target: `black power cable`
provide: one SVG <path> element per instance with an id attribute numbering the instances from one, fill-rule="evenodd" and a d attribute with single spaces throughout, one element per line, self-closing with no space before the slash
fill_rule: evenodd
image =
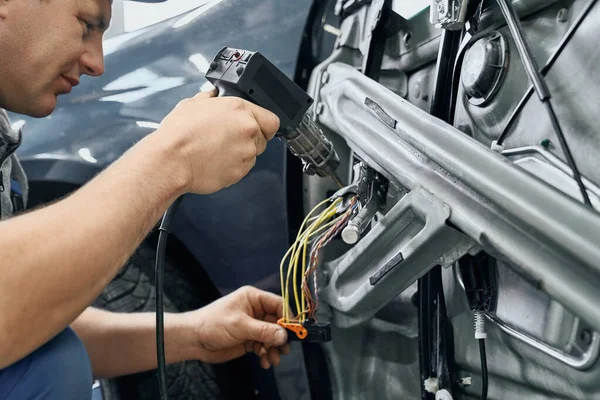
<path id="1" fill-rule="evenodd" d="M 481 366 L 481 399 L 486 400 L 488 393 L 488 376 L 487 357 L 485 347 L 485 339 L 487 338 L 486 325 L 486 314 L 496 309 L 497 296 L 496 261 L 485 252 L 481 252 L 474 256 L 466 255 L 459 262 L 460 278 L 462 282 L 470 309 L 474 312 L 474 318 L 475 338 L 478 342 L 480 354 Z"/>
<path id="2" fill-rule="evenodd" d="M 164 283 L 164 270 L 167 239 L 170 232 L 172 221 L 182 199 L 182 195 L 174 201 L 164 214 L 159 229 L 159 235 L 157 249 L 155 269 L 156 303 L 156 335 L 157 355 L 158 371 L 159 389 L 161 400 L 168 400 L 168 390 L 166 378 L 166 365 L 164 345 L 164 295 L 163 291 Z"/>
<path id="3" fill-rule="evenodd" d="M 488 392 L 488 379 L 487 360 L 485 343 L 485 339 L 478 339 L 479 345 L 480 357 L 481 363 L 482 385 L 481 400 L 486 400 Z"/>
<path id="4" fill-rule="evenodd" d="M 534 89 L 540 100 L 544 104 L 550 118 L 552 126 L 555 131 L 564 154 L 570 167 L 573 172 L 573 176 L 578 185 L 585 204 L 591 208 L 593 208 L 586 189 L 582 181 L 581 175 L 577 167 L 555 113 L 550 101 L 551 95 L 543 75 L 540 71 L 534 58 L 530 47 L 526 39 L 519 19 L 512 5 L 512 3 L 506 0 L 496 0 L 500 8 L 514 41 L 526 72 L 533 85 Z M 497 141 L 498 145 L 503 143 Z"/>

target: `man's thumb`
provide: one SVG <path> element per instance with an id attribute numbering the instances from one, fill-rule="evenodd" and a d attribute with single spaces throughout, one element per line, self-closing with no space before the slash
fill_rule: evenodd
<path id="1" fill-rule="evenodd" d="M 279 346 L 284 345 L 287 341 L 287 333 L 285 329 L 276 324 L 257 320 L 255 319 L 248 319 L 248 339 L 263 343 L 267 346 Z"/>
<path id="2" fill-rule="evenodd" d="M 216 97 L 218 93 L 216 88 L 210 88 L 212 89 L 203 90 L 197 93 L 194 97 L 196 99 L 200 99 L 207 98 Z"/>

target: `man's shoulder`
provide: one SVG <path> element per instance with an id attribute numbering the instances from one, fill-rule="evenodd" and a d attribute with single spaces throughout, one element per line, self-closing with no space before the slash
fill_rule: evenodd
<path id="1" fill-rule="evenodd" d="M 12 143 L 18 138 L 18 134 L 12 129 L 10 119 L 7 113 L 4 109 L 0 108 L 0 146 L 4 142 Z"/>
<path id="2" fill-rule="evenodd" d="M 10 121 L 8 116 L 5 110 L 1 108 L 0 109 L 0 135 L 4 134 L 4 132 L 8 132 L 10 129 Z"/>
<path id="3" fill-rule="evenodd" d="M 28 186 L 26 176 L 14 153 L 20 144 L 21 132 L 13 129 L 11 125 L 10 120 L 5 110 L 0 109 L 0 219 L 8 218 L 15 211 L 21 211 L 26 204 L 28 190 Z"/>

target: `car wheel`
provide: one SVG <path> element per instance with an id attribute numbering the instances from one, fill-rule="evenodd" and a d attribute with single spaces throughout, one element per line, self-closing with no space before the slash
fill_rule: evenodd
<path id="1" fill-rule="evenodd" d="M 155 311 L 154 265 L 156 252 L 153 244 L 145 240 L 95 302 L 94 307 L 116 312 L 142 312 Z M 227 364 L 211 365 L 195 361 L 187 361 L 167 366 L 168 397 L 175 400 L 196 399 L 206 400 L 240 398 L 230 392 L 232 385 L 223 385 L 224 380 L 230 372 Z M 203 297 L 203 290 L 197 286 L 175 262 L 167 255 L 165 263 L 164 286 L 165 291 L 164 300 L 165 312 L 181 312 L 196 309 L 208 304 L 210 300 Z M 160 399 L 156 369 L 155 370 L 101 381 L 105 400 L 129 399 L 134 400 Z"/>

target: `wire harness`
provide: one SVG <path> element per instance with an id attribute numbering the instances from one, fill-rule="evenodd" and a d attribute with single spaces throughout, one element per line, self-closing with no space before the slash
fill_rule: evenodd
<path id="1" fill-rule="evenodd" d="M 289 340 L 297 340 L 323 342 L 331 340 L 329 324 L 319 324 L 315 314 L 319 306 L 317 269 L 321 250 L 342 231 L 359 205 L 356 195 L 347 197 L 328 198 L 316 205 L 305 218 L 300 228 L 295 241 L 283 257 L 280 266 L 280 278 L 283 307 L 283 316 L 277 323 L 292 333 Z"/>

